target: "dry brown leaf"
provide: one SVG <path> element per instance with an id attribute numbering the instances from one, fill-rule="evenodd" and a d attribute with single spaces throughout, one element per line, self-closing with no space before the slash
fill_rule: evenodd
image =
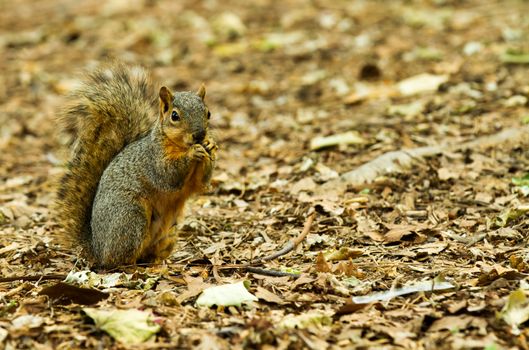
<path id="1" fill-rule="evenodd" d="M 283 299 L 276 294 L 262 287 L 258 286 L 255 293 L 254 294 L 258 299 L 263 300 L 270 303 L 280 304 L 284 304 L 285 302 Z"/>
<path id="2" fill-rule="evenodd" d="M 326 260 L 331 261 L 335 261 L 346 260 L 360 256 L 364 253 L 362 250 L 350 248 L 351 247 L 342 247 L 337 250 L 334 250 L 324 253 Z"/>
<path id="3" fill-rule="evenodd" d="M 404 237 L 413 234 L 417 234 L 421 231 L 428 228 L 428 224 L 400 224 L 396 225 L 387 225 L 391 229 L 385 233 L 384 238 L 385 243 L 393 243 L 399 241 Z"/>
<path id="4" fill-rule="evenodd" d="M 468 315 L 458 315 L 456 316 L 446 316 L 442 318 L 437 320 L 430 326 L 429 331 L 438 331 L 443 330 L 458 331 L 462 331 L 466 329 L 475 317 Z"/>
<path id="5" fill-rule="evenodd" d="M 211 284 L 205 283 L 204 282 L 202 277 L 183 276 L 187 284 L 187 290 L 178 296 L 176 300 L 179 304 L 181 304 L 189 299 L 199 295 L 204 289 L 211 287 Z"/>
<path id="6" fill-rule="evenodd" d="M 331 272 L 332 268 L 332 265 L 326 261 L 324 254 L 322 252 L 318 252 L 320 253 L 317 256 L 316 261 L 314 266 L 316 271 L 319 272 Z"/>
<path id="7" fill-rule="evenodd" d="M 109 294 L 90 288 L 85 288 L 79 287 L 62 282 L 58 282 L 53 285 L 44 288 L 38 293 L 41 295 L 46 295 L 55 301 L 69 303 L 71 302 L 83 305 L 91 305 L 96 303 L 109 297 Z"/>
<path id="8" fill-rule="evenodd" d="M 312 178 L 308 177 L 306 177 L 293 184 L 291 188 L 290 187 L 290 192 L 294 194 L 297 194 L 302 191 L 312 191 L 316 188 L 316 184 Z"/>
<path id="9" fill-rule="evenodd" d="M 354 277 L 361 279 L 365 278 L 365 274 L 363 272 L 359 271 L 358 267 L 350 260 L 346 262 L 342 261 L 337 264 L 334 268 L 333 273 L 336 274 L 342 274 L 349 277 L 353 276 Z"/>

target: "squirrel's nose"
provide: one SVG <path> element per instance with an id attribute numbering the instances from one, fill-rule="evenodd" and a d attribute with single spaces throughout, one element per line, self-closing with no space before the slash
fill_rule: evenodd
<path id="1" fill-rule="evenodd" d="M 203 130 L 193 133 L 193 141 L 197 144 L 202 143 L 203 139 L 204 140 L 206 132 L 204 131 L 206 130 Z"/>

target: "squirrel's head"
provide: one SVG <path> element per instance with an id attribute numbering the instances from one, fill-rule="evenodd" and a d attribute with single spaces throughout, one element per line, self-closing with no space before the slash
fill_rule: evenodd
<path id="1" fill-rule="evenodd" d="M 207 134 L 209 125 L 210 113 L 204 102 L 206 91 L 203 83 L 197 92 L 177 92 L 173 95 L 167 87 L 163 86 L 160 90 L 159 94 L 160 100 L 160 123 L 164 133 L 174 145 L 185 150 L 194 144 L 201 144 Z"/>

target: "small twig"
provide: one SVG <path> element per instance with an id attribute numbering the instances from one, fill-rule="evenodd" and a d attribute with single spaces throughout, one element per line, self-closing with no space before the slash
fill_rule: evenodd
<path id="1" fill-rule="evenodd" d="M 298 274 L 291 273 L 274 270 L 269 270 L 261 268 L 255 267 L 248 267 L 245 269 L 249 272 L 257 274 L 262 275 L 277 277 L 282 277 L 287 276 L 297 278 L 301 276 Z"/>
<path id="2" fill-rule="evenodd" d="M 50 274 L 52 275 L 30 276 L 20 276 L 6 277 L 0 278 L 0 283 L 19 281 L 34 281 L 55 280 L 64 280 L 67 276 L 68 275 Z"/>
<path id="3" fill-rule="evenodd" d="M 304 226 L 303 230 L 299 236 L 291 240 L 280 250 L 270 255 L 260 259 L 258 259 L 251 264 L 252 265 L 259 264 L 268 261 L 273 260 L 281 256 L 285 255 L 296 248 L 305 238 L 310 231 L 311 226 L 316 215 L 315 211 L 308 216 Z"/>
<path id="4" fill-rule="evenodd" d="M 212 270 L 212 272 L 216 282 L 220 284 L 222 284 L 222 279 L 218 271 L 219 271 L 219 266 L 217 265 L 213 265 Z"/>

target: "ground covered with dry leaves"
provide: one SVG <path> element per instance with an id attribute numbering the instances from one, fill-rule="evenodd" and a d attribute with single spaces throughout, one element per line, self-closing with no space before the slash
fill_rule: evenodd
<path id="1" fill-rule="evenodd" d="M 0 341 L 6 349 L 138 348 L 385 349 L 529 349 L 528 305 L 529 163 L 529 3 L 525 1 L 215 1 L 126 0 L 94 1 L 18 1 L 0 1 L 0 313 Z M 220 148 L 213 191 L 191 202 L 177 248 L 166 264 L 87 273 L 88 265 L 59 240 L 51 206 L 55 184 L 67 156 L 64 137 L 58 134 L 54 119 L 67 94 L 78 83 L 81 72 L 111 57 L 146 67 L 157 81 L 177 90 L 194 90 L 204 81 L 213 124 Z M 204 289 L 242 281 L 257 300 L 237 306 L 196 306 L 197 298 Z M 384 164 L 369 174 L 344 175 L 388 152 L 432 146 L 431 151 L 402 161 Z M 136 326 L 148 334 L 141 340 L 120 337 L 94 316 L 99 311 L 130 311 L 113 322 L 126 324 L 128 336 Z M 316 213 L 308 235 L 292 252 L 255 266 L 266 271 L 247 270 L 244 265 L 278 251 L 290 240 L 299 236 L 312 212 Z M 500 132 L 508 133 L 502 140 L 493 139 Z"/>

